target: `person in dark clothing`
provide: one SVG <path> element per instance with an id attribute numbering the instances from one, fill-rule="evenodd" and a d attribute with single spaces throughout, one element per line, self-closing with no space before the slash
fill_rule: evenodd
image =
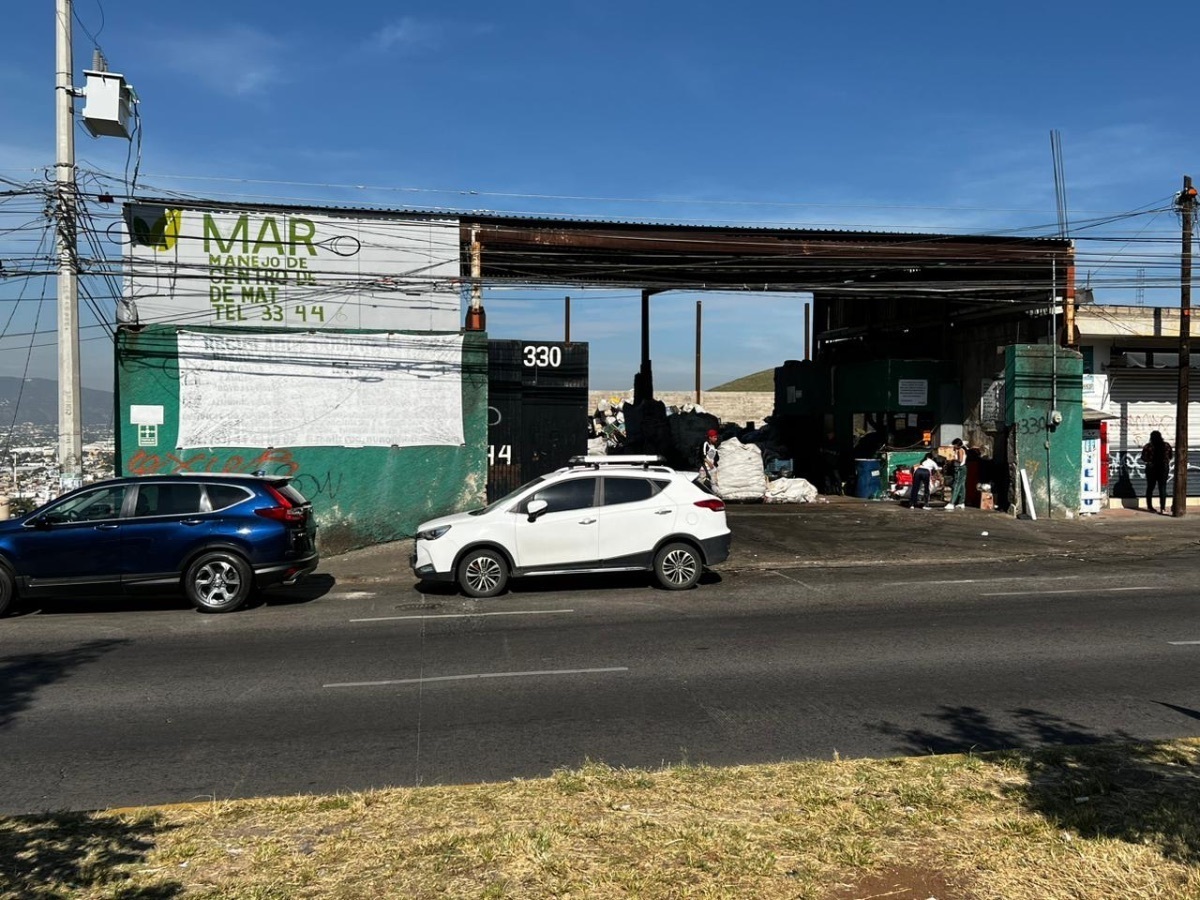
<path id="1" fill-rule="evenodd" d="M 1173 452 L 1170 444 L 1165 441 L 1159 431 L 1151 431 L 1150 440 L 1143 448 L 1141 458 L 1145 468 L 1147 486 L 1146 491 L 1146 499 L 1148 510 L 1153 511 L 1152 494 L 1157 483 L 1159 498 L 1160 514 L 1165 514 L 1166 483 L 1169 473 Z"/>

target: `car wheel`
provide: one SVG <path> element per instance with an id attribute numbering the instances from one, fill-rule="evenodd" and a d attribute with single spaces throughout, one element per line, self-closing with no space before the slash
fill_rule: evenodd
<path id="1" fill-rule="evenodd" d="M 0 617 L 4 616 L 13 608 L 15 600 L 15 582 L 10 572 L 2 566 L 0 566 Z"/>
<path id="2" fill-rule="evenodd" d="M 700 555 L 694 547 L 684 543 L 670 543 L 659 549 L 654 561 L 654 572 L 659 583 L 668 590 L 684 590 L 693 587 L 702 573 L 703 565 Z"/>
<path id="3" fill-rule="evenodd" d="M 216 551 L 204 554 L 194 561 L 188 569 L 184 579 L 184 589 L 189 600 L 197 609 L 206 612 L 231 612 L 242 606 L 250 596 L 253 587 L 251 570 L 245 560 L 232 552 Z"/>
<path id="4" fill-rule="evenodd" d="M 505 589 L 509 575 L 507 562 L 499 552 L 489 549 L 481 549 L 467 554 L 460 562 L 457 573 L 457 580 L 463 592 L 468 596 L 478 598 L 495 597 Z"/>

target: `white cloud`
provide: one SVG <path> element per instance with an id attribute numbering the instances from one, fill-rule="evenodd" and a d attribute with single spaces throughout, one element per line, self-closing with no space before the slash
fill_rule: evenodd
<path id="1" fill-rule="evenodd" d="M 169 67 L 195 78 L 215 91 L 240 97 L 257 95 L 287 80 L 282 62 L 284 43 L 279 39 L 263 31 L 242 26 L 235 26 L 216 32 L 197 32 L 184 37 L 164 38 L 156 43 L 165 54 L 165 62 Z"/>
<path id="2" fill-rule="evenodd" d="M 412 17 L 404 17 L 379 28 L 371 37 L 368 43 L 375 49 L 381 51 L 397 51 L 405 53 L 435 48 L 442 42 L 443 30 L 438 24 L 418 20 Z"/>

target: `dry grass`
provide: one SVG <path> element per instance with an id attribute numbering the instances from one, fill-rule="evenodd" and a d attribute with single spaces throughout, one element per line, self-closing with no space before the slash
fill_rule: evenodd
<path id="1" fill-rule="evenodd" d="M 859 897 L 1025 900 L 1200 897 L 1200 740 L 1160 744 L 896 759 L 797 763 L 733 768 L 679 767 L 651 773 L 592 765 L 545 779 L 485 785 L 402 789 L 347 795 L 257 800 L 129 812 L 0 818 L 0 897 L 153 900 L 172 897 L 271 898 L 808 898 L 826 900 Z"/>

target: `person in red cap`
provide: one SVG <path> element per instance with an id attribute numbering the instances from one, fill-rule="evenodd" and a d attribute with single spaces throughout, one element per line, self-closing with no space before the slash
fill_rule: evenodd
<path id="1" fill-rule="evenodd" d="M 715 488 L 717 483 L 717 468 L 719 459 L 718 446 L 720 438 L 718 430 L 710 429 L 707 433 L 701 460 L 700 477 L 708 485 Z"/>

